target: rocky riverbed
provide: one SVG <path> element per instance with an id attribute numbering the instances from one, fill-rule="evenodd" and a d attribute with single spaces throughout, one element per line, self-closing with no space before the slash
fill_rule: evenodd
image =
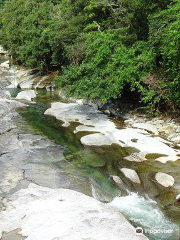
<path id="1" fill-rule="evenodd" d="M 89 178 L 78 175 L 72 173 L 68 173 L 63 170 L 64 165 L 68 164 L 64 156 L 65 148 L 55 144 L 50 140 L 37 134 L 18 113 L 18 109 L 26 109 L 30 99 L 22 99 L 26 102 L 20 102 L 11 98 L 10 93 L 5 89 L 10 84 L 9 79 L 5 77 L 7 70 L 3 66 L 0 75 L 0 116 L 1 118 L 0 133 L 0 206 L 1 210 L 0 215 L 0 238 L 3 240 L 16 240 L 26 239 L 30 240 L 77 239 L 124 239 L 148 239 L 142 235 L 136 235 L 135 229 L 123 216 L 119 211 L 112 207 L 102 203 L 92 198 L 92 185 Z"/>
<path id="2" fill-rule="evenodd" d="M 83 236 L 95 239 L 145 239 L 145 237 L 136 235 L 135 230 L 121 214 L 122 213 L 136 226 L 140 226 L 144 229 L 169 229 L 173 231 L 169 234 L 147 234 L 150 239 L 170 239 L 174 240 L 179 239 L 179 226 L 178 217 L 179 207 L 178 202 L 180 191 L 180 174 L 177 167 L 179 160 L 178 123 L 174 121 L 155 118 L 150 120 L 147 116 L 125 115 L 126 119 L 113 120 L 107 115 L 101 113 L 94 104 L 88 104 L 82 100 L 73 99 L 69 102 L 59 98 L 58 94 L 47 92 L 42 94 L 33 90 L 24 90 L 13 96 L 17 99 L 12 98 L 8 90 L 9 86 L 15 86 L 16 78 L 13 71 L 14 66 L 6 67 L 10 63 L 6 60 L 1 69 L 0 112 L 1 116 L 0 135 L 0 165 L 1 171 L 0 188 L 1 200 L 0 229 L 3 240 L 26 239 L 43 239 L 75 239 L 74 234 L 79 239 Z M 58 226 L 67 225 L 67 219 L 77 219 L 75 223 L 71 221 L 65 232 L 58 231 Z M 74 214 L 82 214 L 83 223 L 74 215 L 70 213 L 68 209 L 73 211 L 77 208 L 79 210 Z M 79 204 L 79 197 L 84 202 L 92 204 L 92 208 L 88 209 L 89 205 Z M 46 214 L 52 217 L 50 223 L 45 223 Z M 34 224 L 34 220 L 40 226 L 39 230 Z M 97 201 L 107 202 L 110 207 Z M 45 231 L 52 227 L 51 234 Z M 31 76 L 31 87 L 35 85 Z M 101 216 L 102 208 L 105 215 Z M 58 212 L 57 219 L 54 213 Z M 84 230 L 79 232 L 79 227 Z M 41 212 L 43 218 L 39 217 Z M 72 199 L 67 198 L 68 194 Z M 92 197 L 97 198 L 96 202 Z M 111 230 L 114 224 L 114 231 Z M 70 140 L 71 145 L 67 144 Z M 149 199 L 147 195 L 154 200 Z M 49 122 L 45 122 L 49 118 Z"/>

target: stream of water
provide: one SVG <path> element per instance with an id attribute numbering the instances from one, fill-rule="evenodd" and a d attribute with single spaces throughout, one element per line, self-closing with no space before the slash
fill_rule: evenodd
<path id="1" fill-rule="evenodd" d="M 92 181 L 92 192 L 94 197 L 101 200 L 118 209 L 136 227 L 142 227 L 146 236 L 152 240 L 161 240 L 165 239 L 170 240 L 179 240 L 180 213 L 179 206 L 174 203 L 175 192 L 171 189 L 166 190 L 151 180 L 154 173 L 161 170 L 166 172 L 166 169 L 174 169 L 178 163 L 173 163 L 161 164 L 150 159 L 146 162 L 140 163 L 131 162 L 124 160 L 124 157 L 137 150 L 128 148 L 122 148 L 116 145 L 100 147 L 84 147 L 80 142 L 80 138 L 89 133 L 85 132 L 82 132 L 75 135 L 73 132 L 78 123 L 72 123 L 70 127 L 64 128 L 61 122 L 56 120 L 54 117 L 44 116 L 44 112 L 49 107 L 51 102 L 58 101 L 63 101 L 56 92 L 48 92 L 44 90 L 38 90 L 38 93 L 35 104 L 30 104 L 28 108 L 22 109 L 19 112 L 20 114 L 33 129 L 39 134 L 45 136 L 49 139 L 53 140 L 56 144 L 60 145 L 66 148 L 64 154 L 68 163 L 64 170 L 70 173 L 78 174 L 89 177 Z M 122 166 L 136 170 L 143 183 L 140 187 L 127 180 L 119 170 Z M 120 176 L 124 183 L 124 187 L 120 189 L 114 184 L 110 176 L 115 175 Z M 122 118 L 115 122 L 117 127 L 122 128 L 124 127 Z M 12 96 L 16 96 L 20 89 L 11 89 Z M 167 233 L 162 232 L 156 233 L 151 231 L 160 229 L 161 231 L 166 230 L 171 232 Z M 104 194 L 100 197 L 97 189 L 101 189 Z M 13 81 L 13 71 L 9 75 L 9 79 Z M 179 169 L 176 174 L 180 174 Z M 146 232 L 151 229 L 150 233 Z"/>

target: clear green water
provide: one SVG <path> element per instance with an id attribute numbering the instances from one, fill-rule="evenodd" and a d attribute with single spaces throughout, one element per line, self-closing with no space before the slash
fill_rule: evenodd
<path id="1" fill-rule="evenodd" d="M 73 131 L 78 124 L 73 122 L 70 127 L 66 128 L 62 127 L 62 123 L 58 121 L 53 117 L 47 116 L 44 115 L 45 110 L 49 107 L 51 102 L 55 101 L 60 100 L 57 94 L 44 91 L 37 91 L 39 92 L 38 96 L 36 100 L 36 104 L 31 104 L 29 107 L 19 111 L 22 117 L 41 135 L 45 135 L 49 139 L 53 140 L 57 144 L 67 148 L 64 154 L 68 162 L 70 162 L 69 167 L 66 171 L 80 174 L 84 175 L 89 176 L 96 180 L 99 185 L 108 193 L 112 194 L 114 196 L 121 195 L 122 191 L 115 187 L 109 177 L 109 172 L 116 174 L 116 162 L 118 161 L 114 161 L 115 156 L 117 159 L 127 155 L 126 151 L 113 145 L 112 149 L 102 148 L 101 149 L 95 148 L 94 149 L 88 148 L 84 148 L 81 144 L 79 140 L 83 134 L 87 134 L 88 133 L 83 133 L 75 135 Z M 113 153 L 114 156 L 111 160 L 106 154 L 110 151 Z M 17 94 L 18 90 L 11 90 L 14 96 Z"/>

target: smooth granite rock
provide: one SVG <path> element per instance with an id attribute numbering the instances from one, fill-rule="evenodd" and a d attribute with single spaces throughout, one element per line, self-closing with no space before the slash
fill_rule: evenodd
<path id="1" fill-rule="evenodd" d="M 155 180 L 156 179 L 158 183 L 165 187 L 170 187 L 174 185 L 174 178 L 171 176 L 167 174 L 159 172 L 159 174 L 158 172 L 155 176 Z"/>
<path id="2" fill-rule="evenodd" d="M 80 240 L 86 239 L 101 240 L 120 240 L 143 240 L 147 239 L 144 235 L 138 236 L 136 233 L 135 229 L 125 218 L 119 211 L 90 197 L 74 191 L 65 189 L 57 189 L 55 190 L 38 186 L 34 184 L 30 184 L 28 189 L 21 190 L 10 197 L 8 202 L 5 205 L 6 210 L 0 213 L 0 238 L 3 232 L 9 232 L 16 229 L 19 229 L 19 234 L 26 237 L 27 240 Z"/>
<path id="3" fill-rule="evenodd" d="M 66 103 L 56 102 L 51 104 L 51 108 L 50 108 L 45 111 L 45 115 L 50 115 L 55 117 L 63 122 L 62 126 L 67 127 L 73 122 L 78 122 L 82 125 L 77 126 L 74 132 L 75 134 L 79 132 L 89 132 L 90 134 L 86 135 L 81 138 L 81 143 L 88 146 L 99 146 L 117 144 L 123 147 L 130 147 L 138 149 L 140 152 L 138 155 L 139 160 L 135 159 L 137 161 L 146 160 L 146 154 L 165 154 L 171 158 L 175 159 L 180 154 L 180 150 L 173 149 L 170 145 L 171 143 L 167 141 L 160 137 L 153 137 L 147 132 L 151 132 L 157 135 L 157 128 L 151 124 L 142 123 L 135 125 L 136 128 L 117 129 L 115 123 L 110 120 L 107 115 L 103 114 L 99 111 L 93 107 L 89 106 L 79 105 L 76 103 Z M 128 160 L 132 161 L 134 157 L 130 157 Z M 144 158 L 141 159 L 140 155 Z"/>
<path id="4" fill-rule="evenodd" d="M 129 179 L 133 182 L 139 184 L 141 183 L 138 175 L 135 170 L 130 169 L 126 168 L 121 168 L 120 171 Z"/>

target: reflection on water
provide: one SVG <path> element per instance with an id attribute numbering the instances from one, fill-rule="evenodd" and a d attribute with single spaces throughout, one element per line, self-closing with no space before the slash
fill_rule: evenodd
<path id="1" fill-rule="evenodd" d="M 156 172 L 160 171 L 165 172 L 172 170 L 172 176 L 175 176 L 177 185 L 178 185 L 180 180 L 180 168 L 177 168 L 178 162 L 163 164 L 159 162 L 155 162 L 152 156 L 148 161 L 141 163 L 132 162 L 124 160 L 124 157 L 136 151 L 135 149 L 127 148 L 121 148 L 120 146 L 116 145 L 100 147 L 84 147 L 80 142 L 80 138 L 89 133 L 81 132 L 75 135 L 73 131 L 80 124 L 76 123 L 71 123 L 70 127 L 66 128 L 62 127 L 62 123 L 53 117 L 48 116 L 44 116 L 45 110 L 49 107 L 51 102 L 60 101 L 59 97 L 55 92 L 38 91 L 38 95 L 36 100 L 36 104 L 32 104 L 27 108 L 19 111 L 20 113 L 33 128 L 38 133 L 47 137 L 52 140 L 57 144 L 63 145 L 66 149 L 64 153 L 68 164 L 64 165 L 64 169 L 66 172 L 78 174 L 90 177 L 93 195 L 98 199 L 100 199 L 105 202 L 109 201 L 115 198 L 111 204 L 111 205 L 116 207 L 131 221 L 136 225 L 148 228 L 155 228 L 157 225 L 161 228 L 176 228 L 178 227 L 171 222 L 175 220 L 179 225 L 180 219 L 179 205 L 174 203 L 176 192 L 170 188 L 166 189 L 157 184 L 153 179 Z M 142 182 L 141 186 L 139 186 L 126 179 L 119 169 L 123 167 L 130 168 L 136 170 Z M 163 239 L 174 240 L 178 239 L 176 230 L 176 235 L 168 235 L 163 234 L 156 236 L 152 234 L 147 236 L 151 239 Z M 111 179 L 111 175 L 116 175 L 120 177 L 124 183 L 121 190 L 116 187 Z M 163 213 L 159 210 L 158 206 L 162 209 L 165 214 L 170 217 L 171 221 L 166 219 Z M 145 196 L 146 192 L 150 198 L 155 199 L 157 203 L 149 199 L 140 196 L 140 195 Z M 116 121 L 119 129 L 122 125 L 122 119 L 120 122 Z M 16 95 L 18 90 L 12 90 L 12 95 Z M 129 192 L 138 192 L 139 194 L 133 193 L 129 194 Z M 106 193 L 102 195 L 102 190 Z M 176 169 L 174 173 L 174 168 Z"/>

